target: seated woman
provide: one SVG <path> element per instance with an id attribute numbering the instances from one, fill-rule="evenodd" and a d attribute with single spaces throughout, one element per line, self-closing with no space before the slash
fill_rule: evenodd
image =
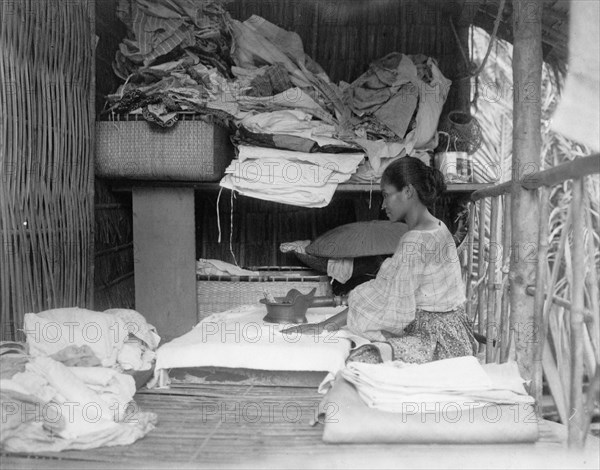
<path id="1" fill-rule="evenodd" d="M 383 173 L 381 183 L 384 210 L 391 221 L 404 221 L 410 230 L 402 237 L 394 256 L 384 261 L 375 279 L 355 287 L 349 294 L 347 309 L 322 323 L 295 326 L 283 332 L 308 332 L 317 333 L 346 326 L 353 333 L 373 341 L 351 352 L 348 361 L 379 362 L 384 358 L 414 363 L 422 363 L 447 358 L 474 354 L 476 343 L 464 311 L 465 293 L 456 246 L 452 236 L 445 224 L 432 215 L 428 209 L 446 188 L 442 173 L 413 157 L 403 157 L 390 164 Z"/>

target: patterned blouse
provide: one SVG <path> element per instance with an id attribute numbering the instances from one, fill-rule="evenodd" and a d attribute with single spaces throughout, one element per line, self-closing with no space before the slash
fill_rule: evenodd
<path id="1" fill-rule="evenodd" d="M 462 306 L 466 300 L 460 265 L 454 240 L 446 226 L 440 222 L 439 227 L 432 230 L 411 230 L 403 236 L 394 255 L 384 261 L 375 279 L 360 285 L 351 291 L 348 300 L 349 309 L 347 323 L 348 328 L 354 333 L 374 341 L 385 341 L 382 330 L 394 336 L 403 334 L 404 329 L 415 317 L 417 309 L 432 312 L 450 312 Z"/>

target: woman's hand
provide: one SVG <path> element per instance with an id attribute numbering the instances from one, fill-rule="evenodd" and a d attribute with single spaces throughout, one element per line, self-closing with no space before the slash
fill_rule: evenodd
<path id="1" fill-rule="evenodd" d="M 309 323 L 297 325 L 286 329 L 281 331 L 282 334 L 304 334 L 319 335 L 325 331 L 334 331 L 340 328 L 335 323 L 326 321 L 326 322 L 313 323 Z"/>

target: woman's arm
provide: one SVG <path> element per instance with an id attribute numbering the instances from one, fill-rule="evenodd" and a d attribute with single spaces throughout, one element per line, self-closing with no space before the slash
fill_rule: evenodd
<path id="1" fill-rule="evenodd" d="M 301 333 L 320 334 L 324 331 L 335 331 L 346 325 L 348 310 L 347 308 L 337 314 L 319 323 L 310 323 L 294 326 L 281 331 L 284 334 Z"/>
<path id="2" fill-rule="evenodd" d="M 326 331 L 333 331 L 337 330 L 346 325 L 347 322 L 348 308 L 345 308 L 344 310 L 322 322 Z"/>

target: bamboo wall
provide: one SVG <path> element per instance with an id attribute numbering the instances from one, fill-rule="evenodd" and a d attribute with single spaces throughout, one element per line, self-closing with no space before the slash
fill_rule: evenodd
<path id="1" fill-rule="evenodd" d="M 3 339 L 14 339 L 16 329 L 22 327 L 23 314 L 56 307 L 90 304 L 93 278 L 93 100 L 94 74 L 93 53 L 94 17 L 93 4 L 85 0 L 58 0 L 50 2 L 24 0 L 16 2 L 0 2 L 0 235 L 2 242 L 0 265 L 0 308 Z"/>
<path id="2" fill-rule="evenodd" d="M 315 209 L 298 207 L 238 196 L 233 200 L 233 212 L 231 212 L 231 191 L 224 191 L 219 202 L 219 215 L 221 231 L 221 242 L 218 241 L 219 227 L 217 216 L 217 191 L 196 192 L 196 219 L 197 231 L 196 248 L 197 258 L 217 258 L 233 264 L 236 260 L 242 266 L 296 266 L 300 263 L 293 254 L 280 252 L 279 247 L 281 243 L 299 240 L 314 239 L 334 227 L 353 222 L 380 219 L 387 219 L 381 208 L 381 195 L 376 192 L 337 192 L 328 207 Z M 469 194 L 448 194 L 437 201 L 433 211 L 435 215 L 443 219 L 452 232 L 456 229 L 456 219 L 460 207 L 459 202 L 463 201 Z"/>
<path id="3" fill-rule="evenodd" d="M 135 291 L 134 286 L 134 259 L 132 221 L 131 194 L 112 192 L 105 182 L 97 179 L 95 183 L 95 218 L 96 222 L 95 241 L 94 310 L 101 311 L 111 308 L 134 308 Z"/>

